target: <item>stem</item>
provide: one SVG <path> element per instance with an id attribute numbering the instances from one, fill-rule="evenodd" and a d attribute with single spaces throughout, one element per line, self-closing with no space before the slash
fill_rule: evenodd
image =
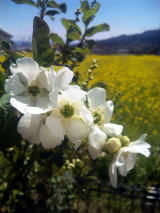
<path id="1" fill-rule="evenodd" d="M 43 0 L 41 9 L 40 13 L 40 17 L 42 21 L 44 18 L 46 7 L 46 2 L 47 1 Z"/>

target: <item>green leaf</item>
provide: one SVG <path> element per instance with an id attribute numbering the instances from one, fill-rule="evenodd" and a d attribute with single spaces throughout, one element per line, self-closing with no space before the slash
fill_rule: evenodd
<path id="1" fill-rule="evenodd" d="M 4 123 L 3 121 L 3 126 L 5 123 L 5 127 L 2 132 L 1 130 L 0 132 L 0 149 L 4 149 L 12 147 L 16 144 L 21 141 L 21 137 L 18 133 L 17 131 L 17 127 L 19 119 L 17 116 L 13 115 L 12 116 L 11 118 L 7 120 L 7 116 L 5 119 L 3 117 Z"/>
<path id="2" fill-rule="evenodd" d="M 26 4 L 31 5 L 37 7 L 36 3 L 34 1 L 30 0 L 11 0 L 17 4 Z"/>
<path id="3" fill-rule="evenodd" d="M 90 8 L 88 1 L 84 0 L 86 1 L 81 1 L 81 8 L 83 12 L 85 12 L 91 9 Z"/>
<path id="4" fill-rule="evenodd" d="M 68 31 L 67 36 L 67 37 L 69 40 L 70 41 L 80 40 L 81 38 L 81 34 L 77 29 L 73 27 L 73 28 Z"/>
<path id="5" fill-rule="evenodd" d="M 42 21 L 39 17 L 35 17 L 33 21 L 33 35 L 32 39 L 33 51 L 33 58 L 42 66 L 49 66 L 53 64 L 54 58 L 54 53 L 50 46 L 49 39 L 49 28 L 47 24 L 43 19 Z"/>
<path id="6" fill-rule="evenodd" d="M 109 31 L 110 28 L 108 24 L 104 23 L 105 24 L 100 24 L 92 27 L 87 30 L 85 35 L 86 37 L 90 37 L 99 32 L 108 31 Z"/>
<path id="7" fill-rule="evenodd" d="M 6 76 L 5 73 L 0 71 L 0 97 L 3 92 L 4 90 L 4 84 Z"/>
<path id="8" fill-rule="evenodd" d="M 53 16 L 57 14 L 58 14 L 60 13 L 56 10 L 49 10 L 44 14 L 46 15 Z"/>
<path id="9" fill-rule="evenodd" d="M 89 23 L 93 20 L 95 15 L 98 11 L 100 7 L 100 4 L 98 3 L 96 3 L 94 7 L 89 9 L 88 10 L 86 6 L 84 10 L 82 6 L 81 5 L 82 9 L 81 7 L 83 14 L 83 15 L 82 19 L 85 25 L 88 26 Z"/>
<path id="10" fill-rule="evenodd" d="M 64 45 L 64 43 L 62 39 L 59 35 L 55 33 L 51 33 L 49 36 L 49 37 L 53 42 L 55 44 Z"/>
<path id="11" fill-rule="evenodd" d="M 19 134 L 17 132 L 17 126 L 19 119 L 16 113 L 14 108 L 10 105 L 10 97 L 8 94 L 4 94 L 0 99 L 0 149 L 3 149 L 11 147 L 17 143 L 17 142 L 21 140 L 21 138 Z"/>
<path id="12" fill-rule="evenodd" d="M 10 96 L 8 94 L 4 94 L 0 99 L 0 108 L 4 109 L 10 105 Z"/>
<path id="13" fill-rule="evenodd" d="M 1 48 L 6 52 L 10 51 L 11 49 L 11 43 L 8 41 L 2 40 L 1 42 L 0 40 L 1 46 Z"/>
<path id="14" fill-rule="evenodd" d="M 58 4 L 54 1 L 51 1 L 47 3 L 47 6 L 52 8 L 56 8 L 60 10 L 61 12 L 65 13 L 67 10 L 66 4 L 64 3 Z"/>
<path id="15" fill-rule="evenodd" d="M 73 20 L 62 18 L 61 21 L 64 26 L 66 30 L 66 31 L 70 29 L 72 25 L 73 26 L 75 23 L 75 21 Z"/>
<path id="16" fill-rule="evenodd" d="M 67 32 L 67 38 L 71 41 L 75 40 L 79 40 L 81 37 L 81 31 L 79 27 L 75 22 L 74 20 L 66 19 L 63 18 L 61 21 L 62 21 L 62 23 L 64 26 Z"/>
<path id="17" fill-rule="evenodd" d="M 93 40 L 86 40 L 87 45 L 89 49 L 93 49 L 94 45 L 95 45 L 95 41 Z"/>

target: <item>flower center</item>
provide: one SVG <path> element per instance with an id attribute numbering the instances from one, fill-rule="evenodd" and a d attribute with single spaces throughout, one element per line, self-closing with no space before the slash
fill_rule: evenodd
<path id="1" fill-rule="evenodd" d="M 40 90 L 38 86 L 29 86 L 28 89 L 28 93 L 32 96 L 37 96 L 40 92 Z"/>
<path id="2" fill-rule="evenodd" d="M 97 109 L 91 109 L 91 111 L 93 118 L 93 123 L 99 126 L 103 125 L 105 123 L 105 119 L 104 110 L 102 107 L 98 107 Z"/>
<path id="3" fill-rule="evenodd" d="M 73 106 L 68 104 L 67 104 L 63 105 L 64 106 L 60 109 L 60 113 L 66 118 L 68 118 L 74 115 L 75 110 Z"/>
<path id="4" fill-rule="evenodd" d="M 101 117 L 99 113 L 98 112 L 94 112 L 93 115 L 93 120 L 94 124 L 100 124 L 101 122 Z"/>

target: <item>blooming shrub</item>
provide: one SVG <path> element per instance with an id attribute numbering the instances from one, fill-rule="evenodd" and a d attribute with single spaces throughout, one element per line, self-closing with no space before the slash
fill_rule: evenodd
<path id="1" fill-rule="evenodd" d="M 54 148 L 62 142 L 65 136 L 72 142 L 77 150 L 81 143 L 88 143 L 88 150 L 92 159 L 96 159 L 100 155 L 104 146 L 104 151 L 113 154 L 114 159 L 110 167 L 109 172 L 111 184 L 116 188 L 117 182 L 117 177 L 116 166 L 122 176 L 126 176 L 128 171 L 132 169 L 135 165 L 136 159 L 136 153 L 140 153 L 148 157 L 150 154 L 149 150 L 150 146 L 149 144 L 145 142 L 145 135 L 140 138 L 136 141 L 131 143 L 128 137 L 122 135 L 123 126 L 110 123 L 114 108 L 112 100 L 106 101 L 106 93 L 104 89 L 99 87 L 96 87 L 86 92 L 77 85 L 70 85 L 73 75 L 72 71 L 64 67 L 56 73 L 51 67 L 49 71 L 44 68 L 39 68 L 38 64 L 31 58 L 20 58 L 22 59 L 17 59 L 16 64 L 12 64 L 10 68 L 12 73 L 9 79 L 6 80 L 5 85 L 6 92 L 9 92 L 12 97 L 10 100 L 11 105 L 24 114 L 21 118 L 18 124 L 18 131 L 22 136 L 25 139 L 34 144 L 39 144 L 41 143 L 44 148 Z"/>
<path id="2" fill-rule="evenodd" d="M 145 140 L 146 134 L 142 135 L 138 140 L 132 142 L 123 132 L 123 125 L 111 121 L 114 109 L 114 105 L 113 101 L 107 99 L 106 90 L 97 85 L 91 88 L 89 83 L 93 80 L 92 71 L 97 69 L 97 61 L 93 60 L 84 82 L 80 82 L 81 77 L 75 70 L 78 65 L 85 59 L 85 55 L 94 47 L 94 42 L 91 38 L 95 33 L 109 30 L 109 25 L 105 23 L 90 27 L 90 25 L 99 9 L 100 5 L 96 0 L 90 2 L 86 0 L 81 1 L 80 7 L 75 11 L 75 19 L 68 19 L 64 18 L 61 20 L 66 32 L 66 38 L 65 42 L 57 33 L 50 33 L 49 28 L 45 20 L 45 16 L 49 16 L 52 19 L 61 12 L 65 13 L 67 8 L 65 3 L 58 3 L 52 0 L 39 1 L 27 0 L 11 0 L 19 5 L 25 3 L 33 6 L 39 10 L 39 16 L 36 16 L 33 21 L 33 34 L 32 38 L 33 54 L 33 58 L 29 57 L 23 57 L 23 53 L 15 53 L 8 42 L 2 42 L 3 53 L 5 58 L 1 63 L 2 72 L 0 78 L 0 135 L 1 141 L 0 146 L 1 150 L 0 154 L 0 158 L 2 170 L 0 170 L 0 181 L 2 185 L 0 188 L 0 212 L 21 212 L 25 211 L 30 212 L 78 212 L 79 205 L 83 200 L 87 204 L 92 201 L 92 196 L 89 189 L 95 185 L 104 184 L 108 176 L 113 187 L 117 188 L 117 170 L 121 176 L 126 176 L 131 169 L 135 166 L 137 153 L 141 154 L 147 157 L 150 155 L 150 146 Z M 80 20 L 84 26 L 84 32 L 79 25 Z M 71 44 L 76 41 L 75 45 Z"/>

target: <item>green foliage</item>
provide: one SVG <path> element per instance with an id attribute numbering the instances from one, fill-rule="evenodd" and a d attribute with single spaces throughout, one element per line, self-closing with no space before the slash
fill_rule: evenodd
<path id="1" fill-rule="evenodd" d="M 33 51 L 33 58 L 42 66 L 48 66 L 54 63 L 53 58 L 53 51 L 50 46 L 49 41 L 49 28 L 46 22 L 40 18 L 39 17 L 35 17 L 33 23 L 33 35 L 32 39 Z"/>
<path id="2" fill-rule="evenodd" d="M 60 21 L 62 21 L 62 23 L 64 26 L 67 32 L 67 36 L 68 42 L 81 39 L 81 31 L 79 27 L 75 22 L 75 20 L 64 19 L 64 18 Z"/>
<path id="3" fill-rule="evenodd" d="M 1 41 L 2 50 L 4 55 L 5 59 L 4 61 L 0 63 L 2 67 L 5 71 L 4 73 L 0 73 L 0 88 L 1 92 L 0 93 L 3 93 L 3 84 L 6 77 L 6 76 L 10 74 L 10 72 L 9 68 L 11 63 L 15 63 L 16 59 L 20 57 L 22 57 L 16 53 L 17 52 L 12 51 L 11 47 L 11 43 L 7 41 Z"/>
<path id="4" fill-rule="evenodd" d="M 10 96 L 6 94 L 0 98 L 0 114 L 1 118 L 0 127 L 0 140 L 1 138 L 0 145 L 0 149 L 5 149 L 11 147 L 17 143 L 21 138 L 19 134 L 17 132 L 17 126 L 19 118 L 17 116 L 14 109 L 11 106 L 9 100 L 10 102 Z"/>
<path id="5" fill-rule="evenodd" d="M 48 2 L 47 1 L 47 6 L 52 8 L 56 8 L 60 10 L 61 12 L 65 13 L 67 10 L 66 4 L 64 3 L 58 4 L 54 1 L 52 0 Z"/>
<path id="6" fill-rule="evenodd" d="M 65 13 L 67 9 L 66 4 L 64 3 L 59 4 L 52 0 L 39 0 L 35 1 L 29 0 L 11 0 L 14 2 L 18 4 L 26 4 L 36 7 L 40 10 L 40 18 L 43 19 L 45 15 L 49 16 L 52 20 L 53 18 L 53 17 L 61 12 Z M 56 8 L 56 10 L 46 10 L 49 8 Z"/>
<path id="7" fill-rule="evenodd" d="M 55 46 L 55 44 L 64 45 L 64 43 L 62 39 L 58 34 L 54 33 L 50 33 L 49 36 L 49 37 L 53 42 Z"/>
<path id="8" fill-rule="evenodd" d="M 22 140 L 20 136 L 17 132 L 17 125 L 20 118 L 21 114 L 11 107 L 9 101 L 10 97 L 4 93 L 4 79 L 10 75 L 9 67 L 11 63 L 16 62 L 16 59 L 23 56 L 12 51 L 10 44 L 4 42 L 2 46 L 6 58 L 2 65 L 5 71 L 0 77 L 0 107 L 0 159 L 1 163 L 0 178 L 0 211 L 13 213 L 20 212 L 48 212 L 58 212 L 62 213 L 67 212 L 78 212 L 80 201 L 87 204 L 92 201 L 92 194 L 89 189 L 94 185 L 98 185 L 100 182 L 104 182 L 104 177 L 106 177 L 102 171 L 106 170 L 107 164 L 97 161 L 93 162 L 88 156 L 88 152 L 83 144 L 76 152 L 73 152 L 73 145 L 65 138 L 61 146 L 56 147 L 54 150 L 46 151 L 39 145 L 32 145 L 27 142 Z M 86 1 L 81 2 L 81 7 L 75 11 L 75 19 L 70 19 L 64 18 L 61 20 L 66 32 L 66 37 L 65 42 L 56 32 L 50 33 L 49 27 L 45 20 L 45 15 L 53 18 L 60 13 L 65 13 L 67 9 L 66 3 L 58 3 L 53 0 L 11 0 L 18 4 L 27 4 L 36 7 L 39 13 L 39 16 L 34 17 L 33 24 L 32 48 L 33 54 L 33 58 L 42 66 L 49 66 L 54 64 L 59 65 L 59 64 L 69 66 L 73 69 L 81 62 L 85 59 L 85 55 L 89 53 L 95 43 L 93 39 L 86 39 L 96 33 L 108 30 L 108 24 L 102 24 L 88 28 L 88 26 L 94 18 L 99 9 L 100 4 L 95 1 L 92 2 Z M 78 82 L 79 75 L 75 73 L 74 81 Z M 96 68 L 96 62 L 94 62 L 91 68 L 92 70 Z M 84 24 L 84 31 L 80 29 L 81 23 Z M 90 72 L 88 75 L 88 81 L 92 78 Z M 97 164 L 101 165 L 98 170 L 95 169 Z"/>
<path id="9" fill-rule="evenodd" d="M 83 14 L 83 18 L 82 16 L 83 22 L 84 22 L 86 26 L 88 26 L 90 22 L 94 19 L 95 15 L 98 11 L 100 7 L 100 3 L 96 3 L 93 7 L 90 6 L 87 0 L 81 2 L 81 6 Z"/>
<path id="10" fill-rule="evenodd" d="M 35 2 L 31 0 L 11 0 L 17 4 L 28 4 L 29 5 L 36 6 Z"/>
<path id="11" fill-rule="evenodd" d="M 60 13 L 56 10 L 49 10 L 45 12 L 45 15 L 53 16 L 57 14 L 58 14 Z"/>
<path id="12" fill-rule="evenodd" d="M 85 33 L 86 37 L 90 37 L 99 32 L 108 31 L 109 31 L 109 25 L 105 23 L 104 24 L 100 24 L 96 26 L 90 28 L 86 30 L 86 35 Z"/>

